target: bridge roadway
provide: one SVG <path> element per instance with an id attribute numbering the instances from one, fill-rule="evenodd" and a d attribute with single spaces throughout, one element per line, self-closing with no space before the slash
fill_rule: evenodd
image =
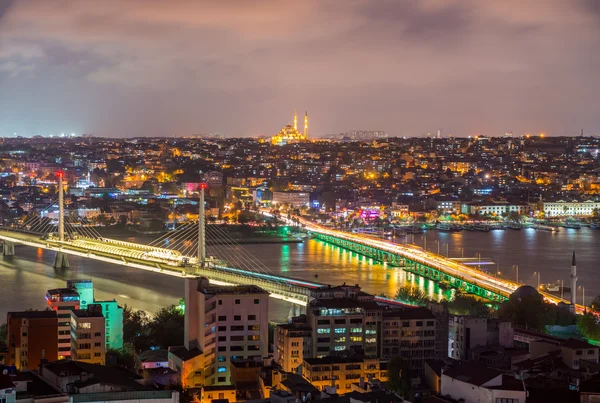
<path id="1" fill-rule="evenodd" d="M 312 233 L 332 237 L 376 249 L 408 260 L 433 269 L 445 274 L 462 280 L 506 298 L 522 285 L 506 279 L 502 279 L 461 263 L 427 251 L 414 245 L 400 245 L 395 243 L 361 234 L 350 233 L 331 229 L 299 217 L 295 217 L 305 229 Z M 540 292 L 548 302 L 557 304 L 561 302 L 569 304 L 569 301 L 545 292 Z M 585 313 L 585 308 L 581 305 L 576 305 L 576 313 Z M 288 219 L 288 223 L 292 225 L 294 220 Z"/>
<path id="2" fill-rule="evenodd" d="M 200 268 L 197 264 L 187 265 L 179 265 L 184 258 L 190 261 L 196 261 L 194 257 L 183 257 L 178 252 L 119 240 L 79 238 L 72 241 L 60 242 L 55 240 L 43 239 L 37 234 L 0 229 L 0 241 L 23 245 L 106 262 L 178 277 L 188 277 L 203 276 L 209 278 L 210 282 L 219 285 L 256 285 L 270 292 L 271 297 L 302 306 L 306 306 L 310 298 L 311 291 L 328 285 L 269 274 L 249 271 L 228 267 L 221 262 L 214 261 L 204 268 Z M 387 305 L 402 306 L 408 306 L 392 299 L 377 296 L 376 301 Z"/>
<path id="3" fill-rule="evenodd" d="M 290 302 L 299 305 L 306 306 L 309 299 L 311 289 L 322 287 L 327 285 L 273 275 L 266 273 L 253 272 L 227 267 L 221 262 L 213 262 L 205 268 L 201 268 L 196 264 L 181 265 L 181 255 L 173 251 L 118 240 L 104 239 L 100 240 L 84 238 L 62 242 L 55 240 L 41 238 L 36 234 L 0 229 L 0 240 L 8 242 L 62 253 L 140 269 L 157 273 L 181 277 L 205 276 L 213 283 L 219 285 L 246 285 L 251 284 L 259 286 L 270 292 L 271 297 Z"/>

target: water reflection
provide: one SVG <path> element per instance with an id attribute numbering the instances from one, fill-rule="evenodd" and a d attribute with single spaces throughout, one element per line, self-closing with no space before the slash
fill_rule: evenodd
<path id="1" fill-rule="evenodd" d="M 600 256 L 600 232 L 584 228 L 580 230 L 562 231 L 554 233 L 533 230 L 448 233 L 429 231 L 425 236 L 417 235 L 417 241 L 431 251 L 437 252 L 439 243 L 440 253 L 452 257 L 474 257 L 477 253 L 498 263 L 497 267 L 489 266 L 489 272 L 494 273 L 498 270 L 500 276 L 515 280 L 518 266 L 520 280 L 537 285 L 537 276 L 532 273 L 539 271 L 542 284 L 562 280 L 568 283 L 572 249 L 577 251 L 579 284 L 585 284 L 588 300 L 600 292 L 600 279 L 595 272 Z M 47 289 L 64 286 L 66 280 L 72 278 L 90 278 L 94 281 L 98 297 L 104 299 L 116 299 L 122 304 L 127 303 L 135 308 L 153 312 L 162 307 L 176 302 L 183 296 L 183 281 L 179 278 L 141 271 L 137 269 L 112 265 L 76 257 L 70 257 L 71 269 L 56 271 L 52 268 L 53 252 L 18 246 L 16 256 L 0 259 L 0 317 L 4 317 L 7 311 L 29 308 L 44 309 L 44 296 Z M 360 284 L 366 292 L 393 296 L 401 285 L 407 284 L 417 286 L 429 295 L 438 297 L 452 293 L 438 288 L 434 283 L 391 266 L 375 262 L 369 258 L 314 239 L 302 244 L 287 244 L 244 245 L 242 249 L 255 256 L 273 271 L 289 277 L 330 284 Z M 272 300 L 271 317 L 282 319 L 287 318 L 290 305 Z M 239 248 L 222 247 L 239 255 Z"/>

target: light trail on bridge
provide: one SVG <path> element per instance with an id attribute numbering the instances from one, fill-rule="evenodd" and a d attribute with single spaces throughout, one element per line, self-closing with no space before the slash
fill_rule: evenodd
<path id="1" fill-rule="evenodd" d="M 401 245 L 388 241 L 378 239 L 368 235 L 349 233 L 337 230 L 333 230 L 300 217 L 295 217 L 302 226 L 309 231 L 342 239 L 374 248 L 404 257 L 418 263 L 435 269 L 450 275 L 459 277 L 478 286 L 508 297 L 522 285 L 509 280 L 501 279 L 454 260 L 426 251 L 416 245 Z M 551 294 L 538 290 L 545 300 L 554 304 L 569 302 Z M 581 305 L 576 305 L 575 311 L 582 315 L 587 309 Z M 294 225 L 294 220 L 287 218 L 280 218 L 290 225 Z"/>

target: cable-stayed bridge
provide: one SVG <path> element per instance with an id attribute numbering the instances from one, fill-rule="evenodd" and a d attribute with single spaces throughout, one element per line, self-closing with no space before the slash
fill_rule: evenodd
<path id="1" fill-rule="evenodd" d="M 223 228 L 215 225 L 206 225 L 204 218 L 204 188 L 200 189 L 199 222 L 182 225 L 146 245 L 103 237 L 90 222 L 65 209 L 62 178 L 59 174 L 59 194 L 58 199 L 31 215 L 21 224 L 8 227 L 0 227 L 0 239 L 4 244 L 3 255 L 15 254 L 14 244 L 18 244 L 56 251 L 54 267 L 60 269 L 69 268 L 68 254 L 175 276 L 205 276 L 216 284 L 232 285 L 239 284 L 254 284 L 270 292 L 271 296 L 300 305 L 306 305 L 310 298 L 312 290 L 327 285 L 281 276 L 275 273 L 231 238 Z M 494 302 L 503 302 L 519 285 L 510 281 L 498 278 L 463 264 L 412 246 L 403 246 L 360 234 L 352 234 L 326 228 L 299 218 L 288 222 L 302 224 L 309 233 L 322 240 L 393 265 L 401 265 L 404 270 L 479 296 Z M 219 241 L 211 244 L 211 257 L 206 254 L 206 242 L 208 238 Z M 550 294 L 543 295 L 553 303 L 567 302 Z M 586 309 L 578 304 L 575 309 L 580 313 Z M 393 302 L 387 298 L 377 297 L 382 302 Z"/>

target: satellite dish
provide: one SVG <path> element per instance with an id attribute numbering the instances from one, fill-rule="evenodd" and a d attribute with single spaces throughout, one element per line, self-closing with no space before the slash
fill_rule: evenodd
<path id="1" fill-rule="evenodd" d="M 8 370 L 6 369 L 4 369 L 2 373 L 4 374 L 2 375 L 7 375 L 8 374 Z"/>

